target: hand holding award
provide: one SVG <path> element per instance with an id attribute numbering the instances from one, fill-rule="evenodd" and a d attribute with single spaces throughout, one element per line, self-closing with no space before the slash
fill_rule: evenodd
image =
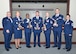
<path id="1" fill-rule="evenodd" d="M 31 22 L 29 22 L 28 27 L 28 28 L 32 28 Z"/>
<path id="2" fill-rule="evenodd" d="M 57 21 L 55 19 L 54 22 L 53 26 L 58 27 Z"/>
<path id="3" fill-rule="evenodd" d="M 44 23 L 43 28 L 43 30 L 46 31 L 47 29 L 46 30 L 46 25 Z"/>
<path id="4" fill-rule="evenodd" d="M 39 30 L 40 30 L 40 28 L 37 22 L 36 24 L 36 28 L 34 29 Z"/>
<path id="5" fill-rule="evenodd" d="M 18 23 L 18 25 L 19 29 L 23 29 L 23 26 L 22 28 L 21 23 Z"/>

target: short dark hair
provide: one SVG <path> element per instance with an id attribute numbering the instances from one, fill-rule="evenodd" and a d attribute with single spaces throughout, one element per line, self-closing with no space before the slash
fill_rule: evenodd
<path id="1" fill-rule="evenodd" d="M 30 14 L 28 13 L 26 13 L 26 16 Z"/>
<path id="2" fill-rule="evenodd" d="M 39 11 L 35 11 L 38 12 L 39 14 Z"/>
<path id="3" fill-rule="evenodd" d="M 69 16 L 70 18 L 70 14 L 66 14 Z"/>
<path id="4" fill-rule="evenodd" d="M 57 8 L 55 8 L 59 10 L 61 9 Z"/>

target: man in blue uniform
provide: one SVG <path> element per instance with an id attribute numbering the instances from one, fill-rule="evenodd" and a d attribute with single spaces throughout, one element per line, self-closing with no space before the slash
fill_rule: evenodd
<path id="1" fill-rule="evenodd" d="M 7 16 L 3 18 L 2 22 L 3 28 L 4 39 L 5 43 L 5 47 L 6 51 L 10 51 L 8 50 L 13 48 L 10 47 L 10 42 L 12 37 L 13 29 L 13 23 L 12 25 L 13 22 L 11 17 L 11 13 L 9 12 L 7 12 Z"/>
<path id="2" fill-rule="evenodd" d="M 24 31 L 25 35 L 26 45 L 26 47 L 30 48 L 30 46 L 31 48 L 30 43 L 31 31 L 32 27 L 31 23 L 31 19 L 29 18 L 29 14 L 27 12 L 26 17 L 23 22 L 24 22 L 23 25 L 25 32 Z"/>
<path id="3" fill-rule="evenodd" d="M 38 37 L 38 46 L 41 47 L 40 42 L 40 34 L 42 31 L 43 20 L 42 17 L 39 16 L 39 11 L 36 11 L 36 16 L 34 18 L 33 16 L 32 23 L 34 35 L 34 47 L 36 47 L 36 37 Z"/>
<path id="4" fill-rule="evenodd" d="M 49 14 L 50 13 L 46 12 L 46 16 L 44 21 L 43 28 L 45 36 L 46 42 L 46 48 L 50 48 L 50 39 L 51 29 L 53 22 L 51 18 L 50 19 Z"/>
<path id="5" fill-rule="evenodd" d="M 73 22 L 73 21 L 70 20 L 70 16 L 71 15 L 67 14 L 65 23 L 64 24 L 64 33 L 66 46 L 64 47 L 68 50 L 66 51 L 70 51 L 72 47 L 72 40 L 73 28 L 73 24 L 72 26 Z"/>
<path id="6" fill-rule="evenodd" d="M 60 14 L 60 12 L 59 8 L 56 8 L 55 13 L 56 14 L 52 16 L 52 20 L 54 21 L 53 26 L 54 39 L 54 46 L 52 47 L 58 47 L 58 51 L 61 47 L 61 38 L 62 30 L 62 26 L 64 22 L 63 17 L 64 16 Z"/>

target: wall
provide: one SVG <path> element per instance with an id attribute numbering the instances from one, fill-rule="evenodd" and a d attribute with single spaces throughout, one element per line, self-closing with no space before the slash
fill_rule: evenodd
<path id="1" fill-rule="evenodd" d="M 12 16 L 14 17 L 15 16 L 15 12 L 18 11 L 20 11 L 21 15 L 21 16 L 24 20 L 25 16 L 25 14 L 28 13 L 30 14 L 30 18 L 33 18 L 35 15 L 35 11 L 38 10 L 40 11 L 40 16 L 44 18 L 45 17 L 45 13 L 48 12 L 50 13 L 50 17 L 53 17 L 51 16 L 55 14 L 55 9 L 58 8 L 59 8 L 61 12 L 59 12 L 65 16 L 66 14 L 67 8 L 67 4 L 65 3 L 12 3 Z M 20 8 L 19 6 L 20 4 Z M 44 8 L 43 6 L 44 4 Z"/>
<path id="2" fill-rule="evenodd" d="M 0 28 L 2 28 L 2 21 L 3 17 L 7 16 L 6 15 L 6 12 L 10 10 L 10 5 L 9 0 L 1 0 L 0 3 Z"/>
<path id="3" fill-rule="evenodd" d="M 69 10 L 71 17 L 72 21 L 73 19 L 74 24 L 74 28 L 76 28 L 76 10 L 75 3 L 76 5 L 76 0 L 70 0 L 70 12 Z"/>

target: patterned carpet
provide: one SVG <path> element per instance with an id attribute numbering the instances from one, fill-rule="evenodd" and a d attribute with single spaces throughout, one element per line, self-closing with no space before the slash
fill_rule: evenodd
<path id="1" fill-rule="evenodd" d="M 0 44 L 0 54 L 76 54 L 76 45 L 74 44 L 73 43 L 72 50 L 68 52 L 62 48 L 66 47 L 64 46 L 66 45 L 62 45 L 61 49 L 59 50 L 56 49 L 58 48 L 53 48 L 51 47 L 47 49 L 43 46 L 45 45 L 40 45 L 43 47 L 37 47 L 39 46 L 33 47 L 33 45 L 31 45 L 32 47 L 31 48 L 27 48 L 25 44 L 23 44 L 22 43 L 21 48 L 17 49 L 16 50 L 15 45 L 11 44 L 13 45 L 11 45 L 12 49 L 9 49 L 11 50 L 7 52 L 5 49 L 3 44 Z M 52 45 L 51 44 L 51 46 L 52 46 Z"/>

